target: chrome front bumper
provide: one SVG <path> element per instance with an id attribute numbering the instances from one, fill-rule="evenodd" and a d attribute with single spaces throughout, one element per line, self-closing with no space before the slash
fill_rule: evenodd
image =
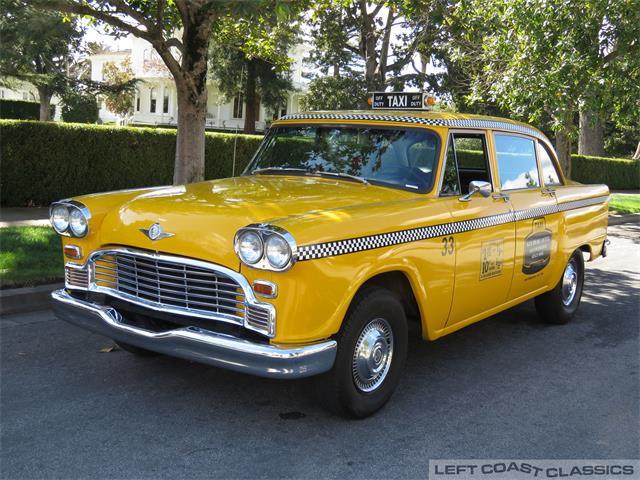
<path id="1" fill-rule="evenodd" d="M 58 290 L 51 292 L 54 303 L 53 309 L 57 317 L 70 323 L 120 341 L 145 349 L 210 365 L 264 377 L 291 379 L 308 377 L 326 372 L 332 368 L 336 356 L 337 344 L 334 340 L 308 345 L 287 347 L 256 343 L 229 335 L 214 332 L 195 327 L 184 327 L 162 332 L 155 332 L 126 324 L 118 311 L 113 308 L 74 298 L 66 290 Z"/>

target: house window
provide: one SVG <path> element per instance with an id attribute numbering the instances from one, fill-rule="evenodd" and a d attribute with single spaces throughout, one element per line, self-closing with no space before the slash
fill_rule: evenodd
<path id="1" fill-rule="evenodd" d="M 4 90 L 0 90 L 0 98 L 5 98 L 5 92 Z"/>
<path id="2" fill-rule="evenodd" d="M 238 94 L 234 99 L 233 104 L 233 118 L 238 119 L 244 118 L 243 117 L 243 103 L 244 103 L 242 94 Z"/>
<path id="3" fill-rule="evenodd" d="M 163 91 L 163 113 L 169 113 L 169 92 L 167 88 L 165 87 Z"/>
<path id="4" fill-rule="evenodd" d="M 150 113 L 156 113 L 157 93 L 157 89 L 155 88 L 151 88 L 150 91 Z"/>
<path id="5" fill-rule="evenodd" d="M 26 101 L 28 100 L 28 93 L 26 92 L 22 92 L 22 98 L 25 102 Z"/>
<path id="6" fill-rule="evenodd" d="M 136 95 L 136 112 L 140 112 L 141 101 L 139 92 L 137 92 Z"/>
<path id="7" fill-rule="evenodd" d="M 149 60 L 150 58 L 150 51 L 147 49 L 145 49 L 143 53 L 143 60 Z"/>

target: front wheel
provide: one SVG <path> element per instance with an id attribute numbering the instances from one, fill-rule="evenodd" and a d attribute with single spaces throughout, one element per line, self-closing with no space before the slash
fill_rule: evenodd
<path id="1" fill-rule="evenodd" d="M 397 385 L 404 366 L 407 350 L 407 322 L 402 304 L 393 293 L 383 288 L 376 287 L 367 289 L 358 295 L 345 319 L 343 327 L 337 338 L 338 348 L 335 363 L 332 370 L 319 379 L 320 394 L 329 409 L 337 413 L 357 418 L 363 418 L 372 414 L 381 408 L 389 400 Z"/>
<path id="2" fill-rule="evenodd" d="M 535 304 L 538 314 L 542 321 L 555 324 L 565 324 L 573 317 L 578 308 L 583 290 L 584 276 L 584 262 L 581 250 L 576 250 L 568 261 L 562 276 L 558 283 L 554 289 L 535 298 Z"/>

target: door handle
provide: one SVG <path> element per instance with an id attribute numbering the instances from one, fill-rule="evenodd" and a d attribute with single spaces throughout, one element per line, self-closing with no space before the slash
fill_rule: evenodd
<path id="1" fill-rule="evenodd" d="M 500 192 L 498 193 L 496 193 L 492 194 L 492 198 L 495 200 L 504 200 L 502 201 L 507 202 L 510 200 L 510 196 L 507 194 Z"/>
<path id="2" fill-rule="evenodd" d="M 543 188 L 541 191 L 542 195 L 554 196 L 556 192 L 555 189 L 547 187 L 548 188 Z"/>

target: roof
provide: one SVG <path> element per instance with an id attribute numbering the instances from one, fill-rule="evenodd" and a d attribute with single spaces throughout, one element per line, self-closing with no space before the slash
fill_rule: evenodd
<path id="1" fill-rule="evenodd" d="M 303 120 L 354 120 L 377 121 L 389 121 L 405 123 L 447 127 L 489 129 L 503 130 L 530 135 L 548 142 L 547 137 L 539 130 L 527 124 L 504 118 L 488 116 L 444 112 L 424 111 L 417 110 L 413 111 L 379 110 L 350 110 L 348 111 L 316 111 L 291 114 L 282 117 L 280 121 Z"/>

